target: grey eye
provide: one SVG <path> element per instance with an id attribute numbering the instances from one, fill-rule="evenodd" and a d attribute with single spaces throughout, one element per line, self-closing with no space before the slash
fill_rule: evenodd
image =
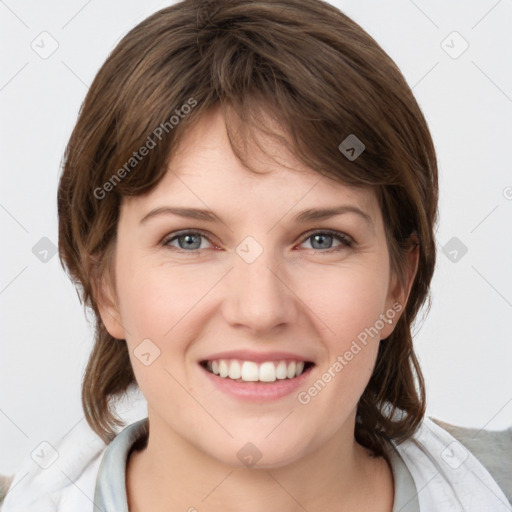
<path id="1" fill-rule="evenodd" d="M 192 251 L 201 249 L 201 243 L 203 239 L 206 240 L 208 239 L 202 234 L 198 232 L 192 231 L 184 232 L 170 237 L 162 243 L 165 246 L 170 246 L 190 252 Z M 177 246 L 174 242 L 177 240 L 178 244 Z"/>

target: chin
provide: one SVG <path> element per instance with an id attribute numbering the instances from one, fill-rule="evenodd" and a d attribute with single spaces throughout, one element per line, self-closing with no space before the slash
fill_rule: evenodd
<path id="1" fill-rule="evenodd" d="M 275 439 L 266 439 L 260 435 L 251 438 L 251 435 L 246 433 L 243 437 L 243 441 L 238 438 L 232 439 L 219 450 L 219 446 L 213 447 L 203 447 L 203 451 L 208 455 L 222 463 L 235 468 L 260 469 L 274 469 L 287 466 L 297 461 L 309 453 L 314 448 L 301 436 L 295 440 L 286 435 L 275 435 Z"/>

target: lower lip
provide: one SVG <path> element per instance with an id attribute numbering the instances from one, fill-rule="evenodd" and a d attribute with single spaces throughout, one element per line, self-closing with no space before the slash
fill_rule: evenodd
<path id="1" fill-rule="evenodd" d="M 299 376 L 292 379 L 283 379 L 268 383 L 260 382 L 237 382 L 228 378 L 223 378 L 209 372 L 200 365 L 199 366 L 201 371 L 217 389 L 228 395 L 247 401 L 269 401 L 276 400 L 289 395 L 303 386 L 310 373 L 314 366 L 310 367 Z"/>

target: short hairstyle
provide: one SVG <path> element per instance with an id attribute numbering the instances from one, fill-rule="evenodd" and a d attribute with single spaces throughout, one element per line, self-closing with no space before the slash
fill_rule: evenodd
<path id="1" fill-rule="evenodd" d="M 316 172 L 350 186 L 374 189 L 384 221 L 391 268 L 403 284 L 407 252 L 419 245 L 418 267 L 406 306 L 392 334 L 380 343 L 375 369 L 358 403 L 354 438 L 377 455 L 384 455 L 387 441 L 401 442 L 414 434 L 425 414 L 425 384 L 413 347 L 411 327 L 421 305 L 432 302 L 429 293 L 436 257 L 434 230 L 438 213 L 438 173 L 434 145 L 422 112 L 399 68 L 372 37 L 335 7 L 321 0 L 185 0 L 156 12 L 132 29 L 117 45 L 93 80 L 64 154 L 63 169 L 58 188 L 59 258 L 76 286 L 83 306 L 95 312 L 95 340 L 82 382 L 82 403 L 88 424 L 107 443 L 115 437 L 115 427 L 124 425 L 115 412 L 115 402 L 136 383 L 125 340 L 114 339 L 107 331 L 99 315 L 100 281 L 107 276 L 115 283 L 111 265 L 122 197 L 142 195 L 156 187 L 167 171 L 167 163 L 183 134 L 210 109 L 220 106 L 225 114 L 229 140 L 236 156 L 245 163 L 242 147 L 256 128 L 280 140 L 301 161 Z M 366 146 L 358 158 L 350 159 L 338 149 L 341 142 L 353 134 Z M 271 128 L 271 116 L 284 129 L 286 137 Z M 229 121 L 231 113 L 238 119 L 235 132 Z"/>

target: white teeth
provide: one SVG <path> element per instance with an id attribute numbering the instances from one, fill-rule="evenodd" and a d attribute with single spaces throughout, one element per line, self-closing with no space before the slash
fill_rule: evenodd
<path id="1" fill-rule="evenodd" d="M 287 376 L 288 378 L 292 378 L 296 376 L 296 363 L 292 361 L 288 366 L 287 369 Z"/>
<path id="2" fill-rule="evenodd" d="M 207 368 L 213 373 L 223 378 L 229 378 L 233 380 L 239 380 L 247 382 L 254 382 L 258 381 L 265 382 L 273 382 L 277 380 L 289 379 L 300 376 L 304 372 L 305 361 L 282 361 L 276 362 L 270 361 L 259 364 L 251 361 L 228 360 L 222 359 L 220 360 L 208 361 Z"/>
<path id="3" fill-rule="evenodd" d="M 220 360 L 219 363 L 219 375 L 224 378 L 228 376 L 229 372 L 229 368 L 226 361 L 224 360 Z"/>
<path id="4" fill-rule="evenodd" d="M 237 380 L 235 379 L 241 378 L 241 367 L 238 361 L 234 360 L 235 361 L 232 361 L 229 367 L 229 378 L 232 379 Z"/>
<path id="5" fill-rule="evenodd" d="M 261 364 L 259 370 L 259 380 L 265 382 L 272 382 L 276 380 L 276 370 L 274 364 L 271 362 L 266 362 Z"/>
<path id="6" fill-rule="evenodd" d="M 285 361 L 281 361 L 277 366 L 276 371 L 276 378 L 281 380 L 287 378 L 287 368 L 286 363 Z"/>
<path id="7" fill-rule="evenodd" d="M 241 377 L 243 381 L 258 381 L 259 376 L 258 367 L 257 363 L 253 362 L 246 361 L 242 364 Z"/>

